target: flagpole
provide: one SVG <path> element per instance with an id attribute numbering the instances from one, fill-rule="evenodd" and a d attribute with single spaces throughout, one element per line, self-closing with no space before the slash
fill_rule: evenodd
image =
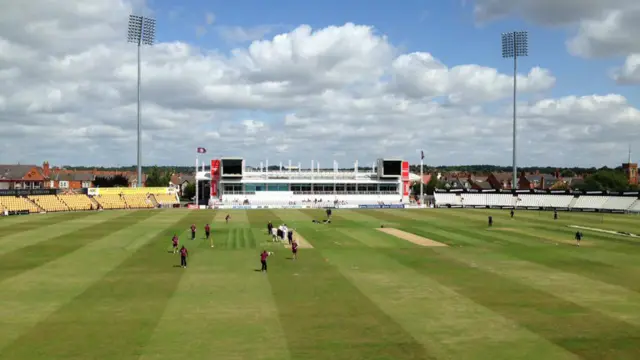
<path id="1" fill-rule="evenodd" d="M 198 173 L 199 157 L 197 153 L 196 157 L 195 176 L 194 175 L 195 185 L 195 201 L 196 209 L 199 209 L 199 190 L 197 174 Z"/>
<path id="2" fill-rule="evenodd" d="M 423 161 L 424 157 L 424 153 L 425 152 L 421 151 L 420 171 L 420 201 L 421 201 L 420 205 L 423 205 L 424 203 L 424 196 L 423 185 L 424 187 L 423 178 L 423 168 L 424 166 Z"/>

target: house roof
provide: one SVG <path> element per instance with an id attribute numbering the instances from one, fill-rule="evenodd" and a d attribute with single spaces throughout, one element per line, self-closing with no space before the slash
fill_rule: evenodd
<path id="1" fill-rule="evenodd" d="M 36 165 L 4 165 L 0 164 L 0 180 L 18 180 L 23 179 L 34 167 L 40 171 L 39 167 Z"/>
<path id="2" fill-rule="evenodd" d="M 93 174 L 85 172 L 58 172 L 51 175 L 51 180 L 62 181 L 94 181 L 95 177 Z"/>
<path id="3" fill-rule="evenodd" d="M 554 175 L 548 174 L 538 174 L 534 175 L 528 175 L 524 177 L 529 181 L 542 181 L 543 178 L 545 182 L 548 181 L 556 181 L 557 179 Z"/>
<path id="4" fill-rule="evenodd" d="M 497 180 L 501 182 L 508 181 L 512 180 L 512 173 L 505 172 L 501 172 L 499 173 L 493 173 L 493 175 Z"/>
<path id="5" fill-rule="evenodd" d="M 193 175 L 189 174 L 174 174 L 171 178 L 171 183 L 175 185 L 180 185 L 184 183 L 184 182 L 188 182 L 190 183 L 194 182 L 195 178 Z"/>
<path id="6" fill-rule="evenodd" d="M 485 180 L 473 180 L 472 178 L 472 183 L 476 185 L 482 189 L 492 189 L 492 187 L 490 183 Z"/>

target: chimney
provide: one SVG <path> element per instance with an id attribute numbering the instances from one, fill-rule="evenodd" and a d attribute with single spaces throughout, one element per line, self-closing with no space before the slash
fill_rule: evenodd
<path id="1" fill-rule="evenodd" d="M 48 162 L 46 160 L 43 164 L 42 169 L 43 167 L 43 174 L 45 178 L 49 178 L 50 176 L 50 167 Z"/>
<path id="2" fill-rule="evenodd" d="M 535 175 L 539 175 L 540 173 L 539 169 L 536 169 L 535 174 Z"/>
<path id="3" fill-rule="evenodd" d="M 554 174 L 554 175 L 556 179 L 560 179 L 561 177 L 560 178 L 560 173 L 559 169 L 556 169 L 555 173 Z"/>

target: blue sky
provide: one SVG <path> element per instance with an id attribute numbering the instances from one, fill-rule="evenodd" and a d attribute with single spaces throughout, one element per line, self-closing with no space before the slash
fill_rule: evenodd
<path id="1" fill-rule="evenodd" d="M 514 66 L 511 60 L 501 58 L 500 35 L 503 31 L 529 30 L 530 57 L 519 59 L 519 72 L 525 72 L 536 66 L 550 69 L 559 81 L 549 95 L 556 98 L 560 96 L 616 93 L 626 96 L 631 104 L 640 105 L 640 93 L 636 88 L 617 85 L 608 75 L 610 70 L 624 61 L 624 57 L 615 57 L 604 59 L 585 59 L 570 55 L 566 47 L 567 38 L 576 30 L 570 27 L 547 28 L 513 17 L 480 25 L 474 20 L 472 1 L 427 1 L 405 0 L 401 2 L 354 0 L 345 1 L 333 0 L 317 1 L 271 0 L 202 1 L 198 0 L 185 1 L 180 5 L 168 0 L 152 0 L 147 4 L 154 12 L 158 20 L 158 41 L 184 41 L 204 48 L 227 52 L 235 47 L 247 46 L 249 42 L 230 43 L 219 36 L 218 31 L 221 27 L 240 27 L 249 29 L 263 26 L 272 28 L 264 37 L 268 39 L 277 34 L 287 32 L 304 23 L 316 29 L 352 22 L 356 24 L 373 26 L 379 33 L 384 35 L 403 52 L 428 51 L 449 66 L 475 64 L 496 68 L 501 72 L 510 74 Z M 206 22 L 206 13 L 215 14 L 215 22 L 209 26 Z M 197 26 L 206 27 L 207 33 L 201 36 L 196 35 Z"/>

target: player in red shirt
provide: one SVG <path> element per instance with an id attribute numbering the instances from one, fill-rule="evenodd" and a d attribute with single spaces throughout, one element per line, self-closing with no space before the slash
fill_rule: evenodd
<path id="1" fill-rule="evenodd" d="M 227 225 L 230 219 L 230 215 L 228 213 L 225 218 Z"/>
<path id="2" fill-rule="evenodd" d="M 188 251 L 183 245 L 180 249 L 181 263 L 181 267 L 185 268 L 187 267 L 187 263 Z"/>
<path id="3" fill-rule="evenodd" d="M 196 228 L 195 224 L 192 224 L 190 228 L 191 228 L 191 231 L 192 235 L 191 240 L 195 240 L 196 232 Z"/>
<path id="4" fill-rule="evenodd" d="M 173 251 L 174 254 L 178 252 L 178 237 L 175 233 L 172 239 Z"/>
<path id="5" fill-rule="evenodd" d="M 214 247 L 213 240 L 210 235 L 210 225 L 208 224 L 206 224 L 205 228 L 206 238 L 210 240 L 210 245 L 212 248 Z"/>
<path id="6" fill-rule="evenodd" d="M 268 256 L 272 253 L 265 251 L 267 250 L 263 250 L 263 251 L 260 255 L 261 266 L 261 270 L 262 272 L 266 272 L 267 270 L 267 260 Z"/>
<path id="7" fill-rule="evenodd" d="M 298 245 L 297 241 L 293 240 L 291 245 L 293 257 L 293 260 L 296 260 L 297 258 Z"/>

